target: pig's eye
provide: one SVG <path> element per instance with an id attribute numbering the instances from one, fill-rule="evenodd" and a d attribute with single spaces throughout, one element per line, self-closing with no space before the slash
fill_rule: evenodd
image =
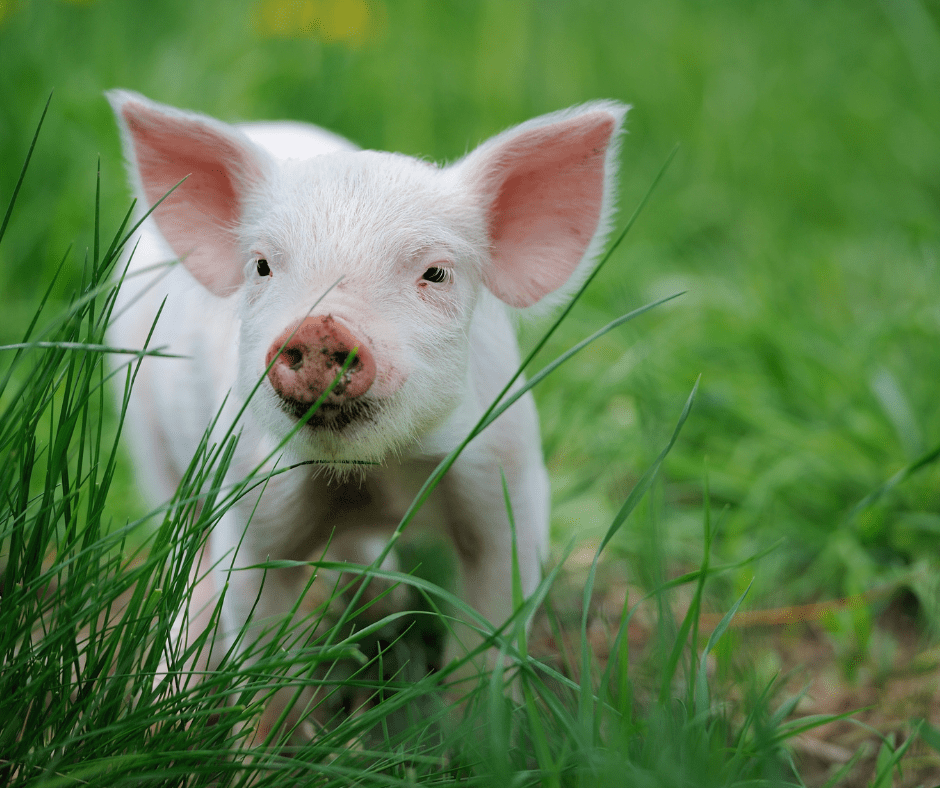
<path id="1" fill-rule="evenodd" d="M 446 269 L 437 267 L 431 267 L 426 270 L 422 276 L 423 280 L 434 283 L 442 283 L 449 280 L 450 276 L 450 272 Z"/>
<path id="2" fill-rule="evenodd" d="M 257 272 L 259 276 L 266 277 L 271 275 L 271 271 L 267 259 L 259 258 L 256 263 Z"/>

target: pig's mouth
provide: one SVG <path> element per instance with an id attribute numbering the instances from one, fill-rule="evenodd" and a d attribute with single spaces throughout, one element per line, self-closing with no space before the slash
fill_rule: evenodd
<path id="1" fill-rule="evenodd" d="M 339 432 L 356 423 L 367 422 L 373 420 L 377 409 L 376 404 L 371 400 L 358 398 L 344 401 L 338 403 L 324 402 L 311 414 L 305 425 L 305 429 L 316 431 L 323 430 Z M 298 420 L 304 419 L 311 407 L 311 403 L 305 403 L 295 399 L 283 398 L 279 401 L 281 409 L 290 416 Z"/>

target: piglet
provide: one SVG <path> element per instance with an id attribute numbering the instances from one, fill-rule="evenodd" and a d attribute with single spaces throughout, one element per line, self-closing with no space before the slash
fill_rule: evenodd
<path id="1" fill-rule="evenodd" d="M 221 436 L 248 402 L 237 429 L 241 437 L 228 475 L 235 482 L 262 462 L 266 471 L 310 460 L 251 492 L 219 520 L 209 537 L 196 597 L 204 602 L 226 585 L 215 651 L 193 667 L 211 669 L 251 622 L 261 631 L 293 608 L 306 577 L 301 569 L 250 569 L 272 558 L 305 560 L 329 543 L 331 558 L 372 564 L 430 472 L 469 432 L 521 363 L 509 313 L 557 296 L 588 266 L 603 244 L 613 208 L 618 140 L 627 107 L 604 100 L 533 119 L 496 136 L 453 164 L 442 166 L 394 153 L 367 151 L 315 126 L 287 121 L 234 125 L 153 102 L 131 91 L 108 94 L 119 123 L 133 187 L 140 206 L 152 206 L 183 181 L 142 226 L 108 339 L 119 347 L 142 347 L 163 300 L 166 304 L 150 342 L 186 358 L 145 360 L 135 384 L 126 422 L 141 484 L 156 502 L 171 498 L 211 421 Z M 537 586 L 548 546 L 549 488 L 533 400 L 528 393 L 468 445 L 439 483 L 422 512 L 454 544 L 462 598 L 496 626 L 512 612 L 512 538 L 501 478 L 504 474 L 515 524 L 522 589 L 527 595 Z M 204 612 L 185 613 L 179 631 L 193 634 L 208 621 Z M 176 259 L 182 264 L 147 274 L 148 266 Z M 309 414 L 306 424 L 285 442 L 285 437 Z"/>

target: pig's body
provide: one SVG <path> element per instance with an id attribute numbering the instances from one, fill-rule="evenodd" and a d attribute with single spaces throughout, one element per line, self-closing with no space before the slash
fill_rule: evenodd
<path id="1" fill-rule="evenodd" d="M 261 497 L 250 494 L 224 516 L 211 534 L 200 603 L 228 582 L 219 642 L 227 648 L 250 619 L 269 623 L 291 609 L 303 584 L 300 570 L 259 571 L 243 569 L 269 559 L 307 559 L 329 542 L 335 558 L 370 564 L 436 464 L 460 443 L 519 367 L 519 356 L 506 306 L 527 307 L 560 288 L 601 244 L 612 202 L 613 151 L 624 108 L 606 102 L 531 122 L 495 138 L 457 164 L 444 169 L 400 155 L 358 151 L 347 141 L 314 127 L 293 123 L 257 123 L 236 128 L 123 93 L 113 95 L 138 196 L 149 206 L 183 177 L 193 173 L 144 226 L 130 271 L 180 257 L 183 264 L 157 274 L 158 284 L 140 294 L 149 273 L 125 283 L 109 338 L 116 346 L 142 346 L 161 302 L 167 301 L 150 343 L 188 358 L 146 360 L 136 383 L 127 421 L 142 482 L 157 503 L 172 496 L 211 419 L 221 410 L 215 437 L 220 439 L 261 380 L 240 422 L 237 454 L 228 478 L 238 481 L 268 457 L 266 469 L 308 459 L 319 463 L 273 477 Z M 504 473 L 515 519 L 521 579 L 526 595 L 537 586 L 548 540 L 549 493 L 533 400 L 526 394 L 464 450 L 432 495 L 425 516 L 449 536 L 457 552 L 463 597 L 496 626 L 511 614 L 512 542 L 501 479 Z M 280 450 L 278 446 L 355 347 L 358 355 L 321 410 Z M 192 610 L 190 630 L 205 621 Z"/>

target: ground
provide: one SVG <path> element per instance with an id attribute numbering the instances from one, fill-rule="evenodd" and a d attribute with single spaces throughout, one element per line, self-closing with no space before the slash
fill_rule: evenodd
<path id="1" fill-rule="evenodd" d="M 872 599 L 823 601 L 804 606 L 771 610 L 742 610 L 723 637 L 726 649 L 712 668 L 713 698 L 727 698 L 741 714 L 747 705 L 745 686 L 779 677 L 772 708 L 805 691 L 792 716 L 835 715 L 852 712 L 849 718 L 814 727 L 790 742 L 796 765 L 807 786 L 821 786 L 857 755 L 859 759 L 837 783 L 840 788 L 859 788 L 872 785 L 883 738 L 899 746 L 911 733 L 914 722 L 925 718 L 934 728 L 940 725 L 940 648 L 925 633 L 914 596 L 902 591 L 891 594 L 874 594 Z M 578 664 L 581 597 L 594 550 L 589 546 L 572 552 L 548 605 L 562 626 L 560 643 L 557 627 L 549 627 L 547 613 L 535 624 L 533 650 L 560 666 Z M 631 608 L 646 595 L 626 582 L 626 567 L 617 561 L 601 562 L 587 629 L 595 657 L 602 666 L 608 660 L 626 598 Z M 940 753 L 918 739 L 905 754 L 900 778 L 895 772 L 893 786 L 897 788 L 940 785 Z M 645 656 L 654 651 L 658 628 L 654 604 L 642 602 L 629 627 L 631 663 L 635 662 L 636 684 L 642 687 Z M 868 635 L 868 649 L 847 649 L 841 644 L 847 638 L 832 634 L 831 618 L 855 604 L 870 604 L 876 612 L 872 631 Z M 703 614 L 700 649 L 724 612 Z M 682 592 L 675 594 L 673 614 L 678 626 L 684 606 Z"/>

